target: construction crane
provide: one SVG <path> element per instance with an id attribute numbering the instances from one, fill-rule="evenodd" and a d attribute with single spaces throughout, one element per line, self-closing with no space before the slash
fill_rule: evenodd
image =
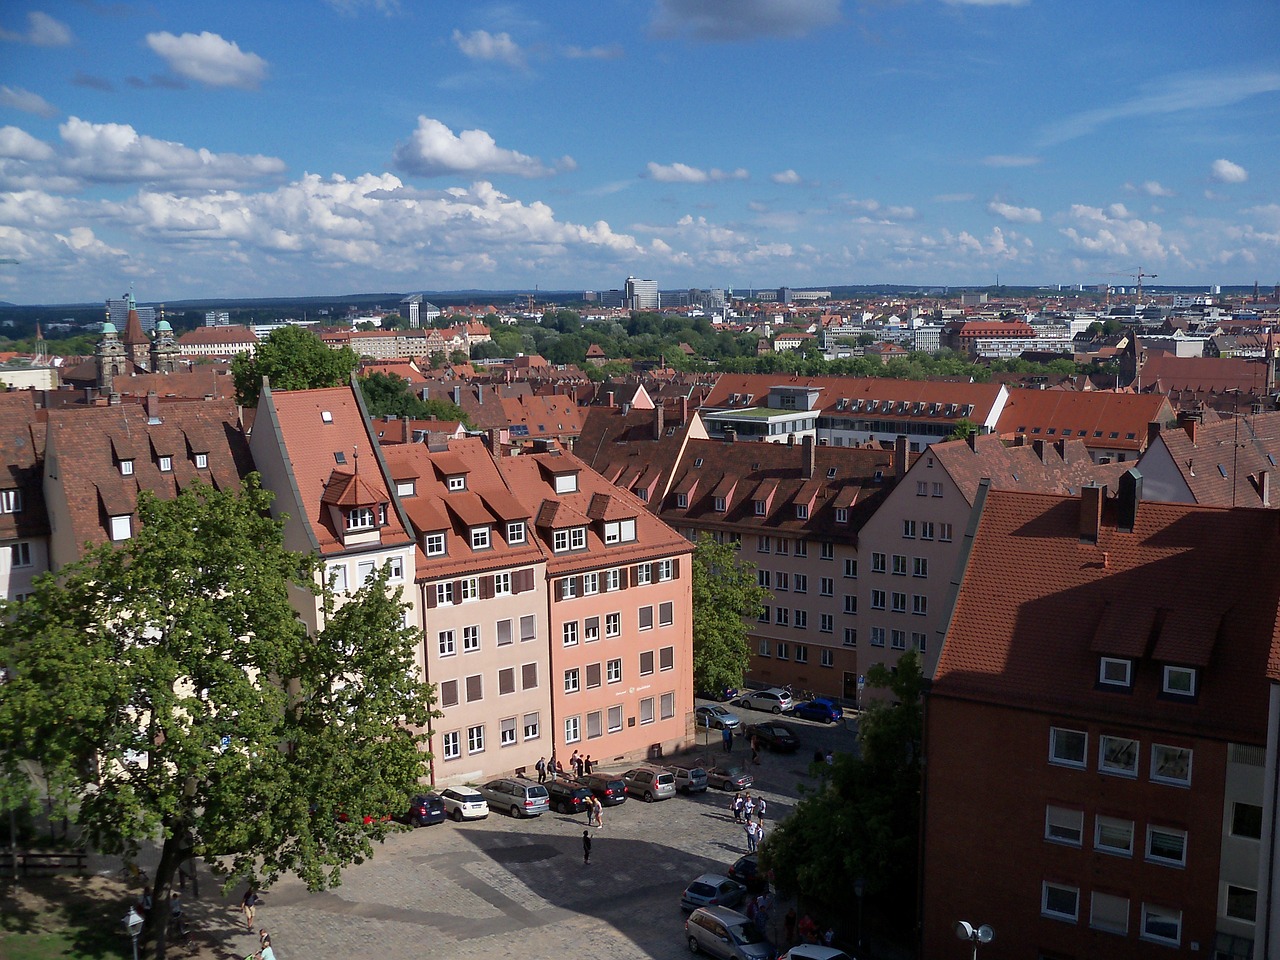
<path id="1" fill-rule="evenodd" d="M 1144 278 L 1151 279 L 1155 279 L 1159 275 L 1143 273 L 1141 266 L 1136 274 L 1130 274 L 1131 277 L 1136 280 L 1137 286 L 1137 305 L 1142 306 L 1142 282 Z"/>

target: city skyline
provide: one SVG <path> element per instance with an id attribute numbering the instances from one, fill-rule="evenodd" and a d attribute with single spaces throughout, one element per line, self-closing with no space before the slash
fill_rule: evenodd
<path id="1" fill-rule="evenodd" d="M 1204 5 L 1180 0 L 1152 8 L 1135 2 L 1055 4 L 1042 0 L 926 0 L 888 5 L 848 0 L 747 0 L 724 7 L 685 0 L 596 5 L 323 0 L 198 7 L 162 0 L 144 5 L 15 4 L 0 15 L 0 260 L 0 300 L 22 303 L 98 302 L 133 284 L 144 300 L 326 295 L 378 290 L 611 289 L 630 276 L 655 279 L 661 289 L 869 284 L 961 285 L 1130 284 L 1139 269 L 1173 286 L 1280 282 L 1280 58 L 1272 48 L 1280 8 L 1241 0 Z"/>

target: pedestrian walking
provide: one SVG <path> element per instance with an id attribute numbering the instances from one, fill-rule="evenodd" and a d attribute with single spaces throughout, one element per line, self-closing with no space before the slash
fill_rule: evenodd
<path id="1" fill-rule="evenodd" d="M 256 956 L 261 960 L 276 960 L 269 935 L 262 937 L 261 947 Z"/>
<path id="2" fill-rule="evenodd" d="M 570 757 L 570 768 L 576 776 L 582 776 L 581 763 L 581 759 L 576 749 Z"/>
<path id="3" fill-rule="evenodd" d="M 727 726 L 722 729 L 722 748 L 724 753 L 731 753 L 733 744 L 733 730 Z"/>
<path id="4" fill-rule="evenodd" d="M 255 887 L 250 886 L 244 895 L 242 899 L 241 907 L 246 919 L 247 929 L 252 931 L 256 912 L 256 908 L 261 899 Z"/>
<path id="5" fill-rule="evenodd" d="M 747 852 L 752 853 L 756 852 L 757 846 L 757 826 L 754 821 L 747 820 L 745 830 L 747 842 Z"/>
<path id="6" fill-rule="evenodd" d="M 764 796 L 757 797 L 756 806 L 756 810 L 757 818 L 760 823 L 763 823 L 767 804 Z"/>
<path id="7" fill-rule="evenodd" d="M 731 808 L 733 813 L 734 821 L 740 823 L 742 819 L 743 801 L 741 790 L 734 795 L 731 805 Z"/>
<path id="8" fill-rule="evenodd" d="M 603 806 L 599 798 L 593 796 L 592 801 L 592 807 L 595 816 L 597 828 L 602 828 L 603 824 L 602 816 Z"/>
<path id="9" fill-rule="evenodd" d="M 546 782 L 547 765 L 545 757 L 540 757 L 539 761 L 536 763 L 535 767 L 538 777 L 538 783 L 542 784 Z"/>
<path id="10" fill-rule="evenodd" d="M 833 752 L 829 749 L 825 755 L 825 762 L 828 766 L 832 766 L 834 763 L 834 756 Z"/>
<path id="11" fill-rule="evenodd" d="M 589 864 L 592 844 L 592 839 L 589 830 L 583 830 L 583 845 L 584 865 Z"/>
<path id="12" fill-rule="evenodd" d="M 744 797 L 742 809 L 743 818 L 748 821 L 753 819 L 755 807 L 755 801 L 748 791 Z"/>
<path id="13" fill-rule="evenodd" d="M 595 764 L 589 754 L 583 762 L 583 766 L 585 775 L 591 775 Z"/>

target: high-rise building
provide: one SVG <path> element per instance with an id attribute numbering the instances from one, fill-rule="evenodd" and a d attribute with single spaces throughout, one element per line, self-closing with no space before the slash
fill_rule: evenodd
<path id="1" fill-rule="evenodd" d="M 632 277 L 628 277 L 625 283 L 625 305 L 632 310 L 658 310 L 661 306 L 661 300 L 657 281 L 651 280 L 643 280 Z"/>
<path id="2" fill-rule="evenodd" d="M 106 300 L 107 321 L 114 325 L 117 330 L 122 330 L 126 327 L 130 310 L 136 310 L 143 331 L 148 333 L 154 330 L 157 320 L 162 313 L 158 312 L 156 307 L 138 306 L 131 292 L 118 299 L 110 299 Z"/>

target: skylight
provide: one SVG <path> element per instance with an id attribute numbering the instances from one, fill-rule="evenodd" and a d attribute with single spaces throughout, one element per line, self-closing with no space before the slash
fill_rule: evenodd
<path id="1" fill-rule="evenodd" d="M 322 422 L 327 423 L 333 423 L 333 416 L 331 412 L 327 410 L 321 411 L 321 416 Z"/>

